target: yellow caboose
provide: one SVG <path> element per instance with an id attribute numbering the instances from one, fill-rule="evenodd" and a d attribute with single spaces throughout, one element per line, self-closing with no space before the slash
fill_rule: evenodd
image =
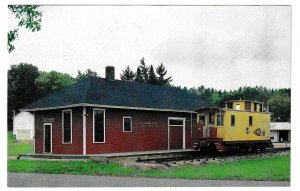
<path id="1" fill-rule="evenodd" d="M 244 100 L 234 100 L 225 102 L 225 108 L 212 107 L 210 108 L 201 108 L 197 109 L 197 124 L 198 134 L 196 138 L 194 138 L 194 149 L 200 149 L 203 147 L 214 144 L 219 152 L 224 152 L 234 150 L 247 150 L 251 149 L 253 151 L 259 149 L 263 151 L 266 147 L 272 146 L 270 139 L 270 123 L 271 113 L 264 108 L 263 102 Z"/>

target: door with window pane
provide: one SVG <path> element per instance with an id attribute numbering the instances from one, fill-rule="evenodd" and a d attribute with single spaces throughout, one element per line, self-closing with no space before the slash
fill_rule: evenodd
<path id="1" fill-rule="evenodd" d="M 169 149 L 180 149 L 184 148 L 184 119 L 169 119 Z"/>

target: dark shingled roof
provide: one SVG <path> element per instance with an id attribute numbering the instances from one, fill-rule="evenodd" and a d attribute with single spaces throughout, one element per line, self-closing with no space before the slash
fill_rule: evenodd
<path id="1" fill-rule="evenodd" d="M 212 106 L 209 103 L 196 96 L 189 94 L 184 91 L 177 88 L 149 84 L 143 83 L 129 82 L 117 80 L 109 80 L 104 78 L 90 77 L 79 82 L 69 87 L 52 94 L 37 101 L 23 108 L 23 110 L 32 110 L 45 108 L 60 107 L 76 104 L 90 104 L 116 106 L 150 108 L 169 110 L 178 110 L 193 111 L 197 108 Z"/>

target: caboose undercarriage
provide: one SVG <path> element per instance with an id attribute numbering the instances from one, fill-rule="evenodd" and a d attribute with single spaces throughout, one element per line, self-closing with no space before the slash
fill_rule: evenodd
<path id="1" fill-rule="evenodd" d="M 193 149 L 196 150 L 205 150 L 208 148 L 214 148 L 219 152 L 232 152 L 241 151 L 239 152 L 248 151 L 257 151 L 258 149 L 261 151 L 265 151 L 266 148 L 272 148 L 273 146 L 272 142 L 270 141 L 263 140 L 245 141 L 225 141 L 224 142 L 222 138 L 195 138 L 194 140 L 194 144 Z"/>

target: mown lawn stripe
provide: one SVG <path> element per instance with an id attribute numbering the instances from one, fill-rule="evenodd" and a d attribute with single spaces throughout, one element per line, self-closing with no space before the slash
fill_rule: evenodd
<path id="1" fill-rule="evenodd" d="M 229 179 L 250 180 L 290 180 L 290 155 L 284 156 L 271 157 L 260 159 L 254 159 L 242 160 L 234 162 L 229 162 L 217 164 L 213 163 L 201 166 L 184 165 L 167 169 L 153 170 L 143 170 L 127 167 L 123 167 L 118 164 L 101 164 L 90 161 L 57 161 L 35 160 L 8 160 L 8 172 L 48 173 L 55 174 L 75 174 L 98 175 L 130 176 L 171 178 L 192 179 L 224 179 L 231 180 Z"/>

